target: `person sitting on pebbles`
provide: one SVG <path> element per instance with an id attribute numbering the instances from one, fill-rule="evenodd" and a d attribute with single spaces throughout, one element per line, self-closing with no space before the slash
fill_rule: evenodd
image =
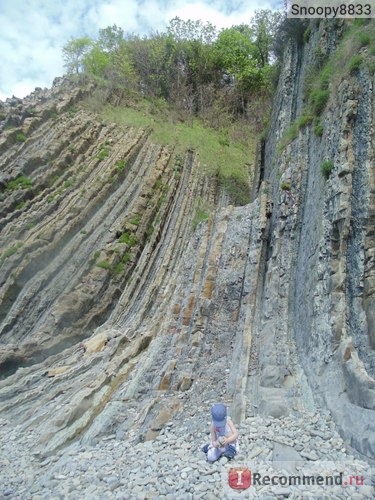
<path id="1" fill-rule="evenodd" d="M 227 409 L 225 405 L 220 403 L 212 405 L 211 412 L 212 422 L 210 426 L 211 444 L 207 444 L 201 449 L 206 455 L 207 461 L 212 463 L 217 460 L 222 456 L 231 459 L 237 454 L 237 439 L 239 434 L 232 421 L 227 414 Z"/>

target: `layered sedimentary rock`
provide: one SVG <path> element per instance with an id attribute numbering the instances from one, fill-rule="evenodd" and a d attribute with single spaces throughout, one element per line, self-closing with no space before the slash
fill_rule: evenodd
<path id="1" fill-rule="evenodd" d="M 169 420 L 182 418 L 196 405 L 220 399 L 230 404 L 233 417 L 242 422 L 250 406 L 252 414 L 279 417 L 328 405 L 347 442 L 370 459 L 374 454 L 374 382 L 373 378 L 374 316 L 374 255 L 373 80 L 365 68 L 342 81 L 321 118 L 325 131 L 321 138 L 307 125 L 282 152 L 277 147 L 284 132 L 303 110 L 303 79 L 319 44 L 329 52 L 336 46 L 337 32 L 323 23 L 303 50 L 291 44 L 285 56 L 268 137 L 255 170 L 252 204 L 233 208 L 215 180 L 202 174 L 197 153 L 188 150 L 182 158 L 170 148 L 152 143 L 148 129 L 123 128 L 106 122 L 81 107 L 81 99 L 92 91 L 90 87 L 75 88 L 61 82 L 48 91 L 38 91 L 25 100 L 5 103 L 2 111 L 6 116 L 0 140 L 1 161 L 0 308 L 0 399 L 2 415 L 19 427 L 20 438 L 30 442 L 39 454 L 50 454 L 79 437 L 83 443 L 95 442 L 108 433 L 130 442 L 154 438 Z M 193 228 L 197 200 L 204 200 L 215 207 L 208 221 Z M 335 166 L 328 180 L 320 173 L 320 164 L 330 158 Z"/>
<path id="2" fill-rule="evenodd" d="M 321 137 L 315 134 L 312 125 L 300 129 L 298 136 L 280 153 L 277 146 L 288 127 L 303 114 L 304 105 L 304 84 L 314 63 L 317 52 L 329 55 L 339 42 L 340 31 L 323 22 L 303 50 L 291 45 L 286 54 L 275 101 L 271 129 L 264 153 L 264 177 L 269 183 L 270 196 L 274 201 L 268 250 L 268 258 L 259 325 L 259 341 L 263 342 L 265 336 L 278 342 L 280 338 L 295 338 L 300 361 L 317 400 L 328 406 L 348 443 L 368 457 L 374 457 L 375 450 L 374 377 L 374 250 L 375 246 L 374 231 L 374 110 L 373 77 L 365 65 L 355 74 L 344 74 L 335 88 L 331 83 L 331 95 L 321 119 L 324 132 Z M 268 373 L 270 364 L 276 367 L 272 387 L 278 387 L 277 372 L 288 367 L 288 359 L 281 350 L 268 356 L 263 350 L 264 372 Z M 327 180 L 319 169 L 328 159 L 334 168 Z"/>

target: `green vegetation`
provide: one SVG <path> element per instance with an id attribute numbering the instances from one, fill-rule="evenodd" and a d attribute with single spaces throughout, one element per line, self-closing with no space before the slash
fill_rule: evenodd
<path id="1" fill-rule="evenodd" d="M 281 189 L 285 191 L 290 191 L 291 189 L 291 183 L 289 182 L 282 182 L 280 186 Z"/>
<path id="2" fill-rule="evenodd" d="M 32 185 L 32 180 L 24 175 L 10 181 L 6 184 L 5 191 L 9 191 L 7 192 L 13 191 L 20 188 L 25 189 L 30 188 Z"/>
<path id="3" fill-rule="evenodd" d="M 184 162 L 183 158 L 180 154 L 176 154 L 175 159 L 175 163 L 174 170 L 178 172 L 181 170 L 182 170 Z"/>
<path id="4" fill-rule="evenodd" d="M 96 265 L 97 267 L 108 270 L 109 269 L 111 268 L 111 263 L 105 260 L 103 260 L 96 263 Z"/>
<path id="5" fill-rule="evenodd" d="M 26 201 L 22 201 L 18 203 L 15 208 L 17 209 L 15 210 L 20 210 L 25 207 L 26 203 Z"/>
<path id="6" fill-rule="evenodd" d="M 312 110 L 316 116 L 320 116 L 323 111 L 329 98 L 329 92 L 328 90 L 320 89 L 316 89 L 311 92 L 310 97 L 310 101 L 312 109 Z"/>
<path id="7" fill-rule="evenodd" d="M 322 137 L 324 130 L 324 128 L 319 118 L 316 118 L 314 121 L 314 132 L 318 137 Z"/>
<path id="8" fill-rule="evenodd" d="M 364 47 L 370 45 L 371 41 L 371 37 L 370 37 L 369 33 L 365 32 L 361 32 L 359 33 L 358 34 L 358 39 L 361 47 Z"/>
<path id="9" fill-rule="evenodd" d="M 200 197 L 196 203 L 195 214 L 192 223 L 193 229 L 195 230 L 198 225 L 202 222 L 204 222 L 208 220 L 213 209 L 211 205 L 205 200 L 201 199 Z"/>
<path id="10" fill-rule="evenodd" d="M 303 128 L 310 124 L 313 120 L 313 116 L 310 114 L 302 114 L 300 118 L 297 120 L 297 124 L 298 128 L 299 129 Z"/>
<path id="11" fill-rule="evenodd" d="M 24 245 L 23 244 L 22 242 L 19 242 L 14 245 L 10 247 L 6 250 L 0 256 L 0 261 L 3 261 L 9 257 L 15 254 L 18 250 L 20 248 Z"/>
<path id="12" fill-rule="evenodd" d="M 72 117 L 77 113 L 77 107 L 75 106 L 71 106 L 67 111 L 69 116 Z"/>
<path id="13" fill-rule="evenodd" d="M 299 129 L 297 122 L 294 122 L 286 131 L 283 135 L 278 145 L 278 151 L 280 152 L 289 144 L 294 140 L 297 138 Z"/>
<path id="14" fill-rule="evenodd" d="M 362 64 L 363 60 L 361 56 L 362 55 L 355 55 L 353 56 L 352 56 L 349 62 L 349 68 L 350 74 L 354 74 L 359 69 Z"/>
<path id="15" fill-rule="evenodd" d="M 126 160 L 122 159 L 124 160 L 120 160 L 115 164 L 116 172 L 119 174 L 124 171 L 127 166 L 128 166 Z"/>
<path id="16" fill-rule="evenodd" d="M 68 189 L 70 187 L 74 184 L 75 180 L 74 178 L 69 178 L 71 179 L 68 179 L 64 182 L 63 187 L 64 190 Z"/>
<path id="17" fill-rule="evenodd" d="M 56 194 L 54 195 L 55 194 L 51 194 L 49 195 L 48 195 L 46 199 L 47 203 L 51 203 L 57 196 Z"/>
<path id="18" fill-rule="evenodd" d="M 27 230 L 31 229 L 36 226 L 36 222 L 30 222 L 25 225 L 25 229 L 27 229 Z"/>
<path id="19" fill-rule="evenodd" d="M 16 134 L 15 139 L 16 141 L 21 143 L 26 141 L 26 139 L 27 139 L 25 134 L 21 132 L 20 132 Z"/>
<path id="20" fill-rule="evenodd" d="M 303 39 L 304 43 L 308 43 L 310 39 L 311 35 L 311 26 L 308 26 L 304 32 L 303 35 Z"/>
<path id="21" fill-rule="evenodd" d="M 199 155 L 201 166 L 207 174 L 217 177 L 221 186 L 227 190 L 236 204 L 246 204 L 249 199 L 249 172 L 248 159 L 254 154 L 257 137 L 250 125 L 243 122 L 231 123 L 219 130 L 207 127 L 201 119 L 196 118 L 186 123 L 174 123 L 173 115 L 167 108 L 163 114 L 155 117 L 151 114 L 149 101 L 143 100 L 138 103 L 138 110 L 124 107 L 104 107 L 103 116 L 106 121 L 113 122 L 127 126 L 144 127 L 152 127 L 151 135 L 152 140 L 163 145 L 176 144 L 175 169 L 177 173 L 183 167 L 183 155 L 186 150 L 196 150 Z M 222 136 L 227 135 L 228 141 L 223 146 Z"/>
<path id="22" fill-rule="evenodd" d="M 131 259 L 132 257 L 130 252 L 126 252 L 126 254 L 125 252 L 122 258 L 122 262 L 125 264 L 126 264 L 131 261 Z"/>
<path id="23" fill-rule="evenodd" d="M 331 160 L 325 160 L 321 165 L 320 169 L 323 176 L 327 179 L 328 179 L 333 169 L 334 165 L 333 161 Z"/>
<path id="24" fill-rule="evenodd" d="M 131 247 L 137 244 L 137 238 L 132 233 L 128 232 L 124 232 L 118 239 L 119 243 L 124 243 Z"/>
<path id="25" fill-rule="evenodd" d="M 141 215 L 137 215 L 133 217 L 132 217 L 128 222 L 133 225 L 138 226 L 140 223 L 142 219 Z"/>
<path id="26" fill-rule="evenodd" d="M 304 128 L 311 123 L 314 119 L 312 115 L 305 112 L 295 121 L 291 125 L 286 131 L 282 137 L 278 145 L 278 151 L 280 152 L 290 143 L 297 138 L 300 129 Z"/>
<path id="27" fill-rule="evenodd" d="M 101 161 L 105 159 L 109 154 L 109 151 L 107 147 L 102 147 L 99 152 L 97 156 L 97 158 Z"/>
<path id="28" fill-rule="evenodd" d="M 95 252 L 93 257 L 95 261 L 99 256 L 100 256 L 101 252 L 99 250 Z"/>
<path id="29" fill-rule="evenodd" d="M 240 97 L 244 106 L 250 93 L 269 87 L 270 71 L 274 39 L 282 18 L 282 13 L 269 10 L 257 10 L 250 24 L 235 26 L 218 31 L 211 23 L 173 18 L 164 32 L 139 37 L 133 34 L 126 33 L 116 25 L 100 30 L 96 39 L 85 37 L 70 40 L 63 48 L 63 56 L 67 72 L 73 75 L 84 74 L 96 80 L 101 87 L 137 92 L 142 88 L 142 93 L 153 98 L 156 105 L 159 99 L 174 102 L 176 106 L 190 107 L 189 111 L 194 114 L 207 106 L 205 100 L 212 98 L 203 90 L 210 88 L 210 95 L 214 86 L 225 102 L 226 94 L 219 91 L 223 75 L 232 79 L 226 83 L 231 86 L 233 93 Z M 192 88 L 195 95 L 187 100 Z"/>
<path id="30" fill-rule="evenodd" d="M 113 273 L 115 276 L 120 274 L 124 271 L 125 265 L 123 262 L 118 262 L 115 266 L 113 270 Z"/>
<path id="31" fill-rule="evenodd" d="M 159 144 L 176 146 L 175 166 L 174 171 L 176 177 L 180 175 L 186 150 L 192 149 L 198 152 L 204 173 L 217 178 L 220 185 L 228 191 L 233 203 L 242 204 L 249 202 L 249 162 L 254 154 L 257 137 L 268 112 L 274 88 L 276 71 L 274 44 L 277 31 L 283 17 L 281 13 L 268 10 L 258 10 L 250 23 L 219 30 L 210 23 L 189 20 L 185 21 L 177 17 L 171 20 L 165 31 L 141 37 L 125 32 L 116 25 L 99 30 L 98 36 L 94 39 L 86 37 L 70 40 L 63 48 L 63 55 L 67 72 L 72 75 L 81 75 L 96 82 L 96 89 L 93 95 L 86 101 L 86 105 L 102 112 L 105 119 L 130 126 L 148 128 L 152 133 L 152 139 Z M 108 148 L 103 145 L 98 154 L 99 160 L 104 160 L 109 153 Z M 117 175 L 121 173 L 127 166 L 124 160 L 116 164 Z M 106 105 L 114 94 L 118 103 L 115 108 Z"/>
<path id="32" fill-rule="evenodd" d="M 324 130 L 320 118 L 331 96 L 336 94 L 339 84 L 348 74 L 354 75 L 362 65 L 366 65 L 371 74 L 375 74 L 375 32 L 372 20 L 367 24 L 358 19 L 349 24 L 337 49 L 329 57 L 319 46 L 315 52 L 315 63 L 307 72 L 304 83 L 304 98 L 306 103 L 301 117 L 292 123 L 279 142 L 278 151 L 280 152 L 298 136 L 298 131 L 303 127 L 313 122 L 314 132 L 317 136 L 322 137 Z M 370 47 L 366 50 L 358 54 L 361 47 Z M 325 175 L 329 175 L 327 165 L 325 170 Z"/>

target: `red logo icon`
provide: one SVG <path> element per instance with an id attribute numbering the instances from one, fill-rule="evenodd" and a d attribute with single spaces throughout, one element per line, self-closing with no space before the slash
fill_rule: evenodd
<path id="1" fill-rule="evenodd" d="M 251 471 L 246 467 L 238 467 L 236 468 L 232 468 L 229 470 L 228 481 L 230 487 L 234 489 L 246 489 L 250 487 L 251 483 Z"/>

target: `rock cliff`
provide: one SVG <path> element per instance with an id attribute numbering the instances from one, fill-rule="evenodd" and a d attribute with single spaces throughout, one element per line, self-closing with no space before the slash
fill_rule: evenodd
<path id="1" fill-rule="evenodd" d="M 48 456 L 76 441 L 90 445 L 110 434 L 131 444 L 154 439 L 169 421 L 180 421 L 220 399 L 229 404 L 234 419 L 240 423 L 250 416 L 282 418 L 328 407 L 345 442 L 369 461 L 375 455 L 374 308 L 374 113 L 373 76 L 365 67 L 339 80 L 321 116 L 324 134 L 314 134 L 312 122 L 300 128 L 297 135 L 282 148 L 278 147 L 288 127 L 303 114 L 304 98 L 303 82 L 316 57 L 317 46 L 329 55 L 339 43 L 340 30 L 322 22 L 303 47 L 290 43 L 284 57 L 268 135 L 260 149 L 253 179 L 253 201 L 245 207 L 233 207 L 215 181 L 200 172 L 198 154 L 188 150 L 183 158 L 172 149 L 152 143 L 147 129 L 122 128 L 105 122 L 79 105 L 92 88 L 57 82 L 51 90 L 37 90 L 26 99 L 2 102 L 0 177 L 1 250 L 0 263 L 0 397 L 2 417 L 16 427 L 21 442 L 38 456 Z M 216 206 L 209 220 L 192 229 L 197 198 Z M 320 164 L 328 160 L 334 163 L 328 179 L 320 172 Z"/>
<path id="2" fill-rule="evenodd" d="M 259 338 L 263 342 L 269 331 L 276 341 L 290 337 L 295 340 L 299 358 L 315 397 L 330 409 L 345 439 L 355 448 L 368 457 L 375 457 L 374 374 L 374 221 L 374 76 L 365 66 L 353 75 L 346 71 L 330 83 L 330 97 L 320 120 L 325 131 L 322 135 L 315 133 L 312 125 L 301 128 L 296 138 L 280 152 L 277 145 L 288 127 L 304 113 L 304 85 L 319 53 L 330 55 L 340 42 L 340 28 L 323 22 L 303 50 L 291 46 L 286 54 L 275 101 L 271 128 L 264 152 L 264 178 L 268 183 L 271 198 L 274 202 L 269 236 L 267 266 L 261 306 L 262 311 L 258 329 Z M 276 361 L 263 352 L 264 370 L 268 372 L 270 364 L 287 369 L 289 359 L 279 350 Z M 320 166 L 329 160 L 333 168 L 327 180 L 320 170 Z"/>

